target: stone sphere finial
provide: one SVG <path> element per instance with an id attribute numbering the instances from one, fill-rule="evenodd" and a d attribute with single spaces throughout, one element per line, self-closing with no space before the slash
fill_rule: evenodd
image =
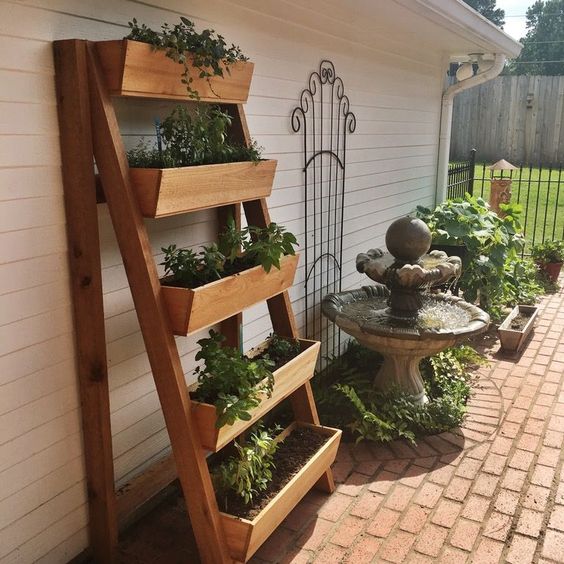
<path id="1" fill-rule="evenodd" d="M 404 217 L 392 222 L 386 233 L 385 240 L 388 250 L 395 258 L 405 262 L 415 262 L 422 256 L 428 252 L 430 248 L 432 240 L 431 232 L 427 225 L 420 219 L 408 217 Z"/>

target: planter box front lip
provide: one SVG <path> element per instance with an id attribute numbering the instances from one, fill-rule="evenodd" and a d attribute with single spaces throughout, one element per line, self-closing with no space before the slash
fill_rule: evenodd
<path id="1" fill-rule="evenodd" d="M 123 38 L 95 42 L 104 73 L 111 77 L 107 80 L 111 95 L 116 96 L 193 101 L 189 96 L 185 85 L 181 82 L 183 66 L 167 57 L 165 49 L 154 48 L 150 43 Z M 199 79 L 199 71 L 195 70 L 192 87 L 200 92 L 200 102 L 239 104 L 247 102 L 255 64 L 250 61 L 237 61 L 230 65 L 231 73 L 225 72 L 223 77 L 217 76 L 209 78 L 214 84 L 211 91 L 206 79 Z M 144 88 L 136 84 L 140 74 L 146 79 L 155 74 L 157 84 L 161 82 L 161 88 Z M 139 59 L 140 54 L 147 66 L 128 66 L 128 57 Z M 176 77 L 170 90 L 162 89 L 162 81 L 168 81 L 172 75 Z M 228 96 L 213 94 L 219 90 L 225 90 L 233 94 Z M 231 90 L 224 84 L 232 84 Z M 243 69 L 239 74 L 236 69 Z M 192 54 L 187 50 L 187 56 Z M 226 81 L 222 85 L 219 81 Z"/>
<path id="2" fill-rule="evenodd" d="M 245 164 L 253 163 L 256 167 L 261 164 L 274 162 L 277 163 L 277 159 L 261 159 L 255 163 L 252 161 L 237 161 L 222 163 L 215 163 L 194 165 L 190 165 L 179 167 L 168 167 L 164 168 L 154 167 L 130 167 L 130 170 L 142 171 L 145 170 L 153 172 L 158 172 L 165 173 L 168 171 L 174 171 L 193 170 L 202 167 L 222 167 L 226 168 L 230 165 Z"/>
<path id="3" fill-rule="evenodd" d="M 170 319 L 173 332 L 178 335 L 185 336 L 220 322 L 234 315 L 255 304 L 268 299 L 285 291 L 292 285 L 299 260 L 299 252 L 294 255 L 285 255 L 280 262 L 280 270 L 274 267 L 267 274 L 261 266 L 257 266 L 193 289 L 161 284 L 161 290 Z M 261 291 L 249 295 L 248 288 L 245 293 L 245 284 L 260 283 Z M 236 304 L 229 307 L 226 303 L 222 303 L 217 296 L 230 297 L 233 302 L 233 295 L 237 296 Z M 212 302 L 215 297 L 214 304 L 219 307 L 209 313 L 208 302 Z M 216 288 L 227 287 L 227 292 L 217 293 Z"/>
<path id="4" fill-rule="evenodd" d="M 342 430 L 322 425 L 317 425 L 301 422 L 295 422 L 283 431 L 281 435 L 291 427 L 307 427 L 315 429 L 330 437 L 319 449 L 282 488 L 270 501 L 267 506 L 262 509 L 259 514 L 251 520 L 220 511 L 221 515 L 226 518 L 236 520 L 251 526 L 255 526 L 261 519 L 267 510 L 273 506 L 277 501 L 283 497 L 284 492 L 288 489 L 307 471 L 308 467 L 315 457 L 325 451 L 327 451 L 333 447 L 335 442 L 339 442 L 342 434 Z"/>

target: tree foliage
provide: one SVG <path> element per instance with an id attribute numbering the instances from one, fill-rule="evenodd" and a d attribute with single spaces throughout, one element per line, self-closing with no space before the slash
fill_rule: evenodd
<path id="1" fill-rule="evenodd" d="M 463 0 L 470 6 L 499 27 L 503 27 L 505 20 L 505 10 L 496 7 L 496 0 Z"/>
<path id="2" fill-rule="evenodd" d="M 564 0 L 538 0 L 527 9 L 527 32 L 525 37 L 521 39 L 523 48 L 518 58 L 509 65 L 508 73 L 515 74 L 542 75 L 564 75 Z"/>

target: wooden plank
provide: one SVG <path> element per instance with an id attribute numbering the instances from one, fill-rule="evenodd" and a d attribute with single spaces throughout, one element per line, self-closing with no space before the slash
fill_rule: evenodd
<path id="1" fill-rule="evenodd" d="M 73 301 L 79 385 L 82 408 L 82 421 L 89 510 L 90 543 L 97 562 L 112 562 L 117 541 L 117 516 L 115 503 L 112 447 L 101 269 L 92 146 L 86 51 L 84 42 L 68 40 L 54 42 L 57 95 L 64 192 L 67 223 L 68 252 Z"/>
<path id="2" fill-rule="evenodd" d="M 140 507 L 170 484 L 176 479 L 177 475 L 176 467 L 173 455 L 170 455 L 156 462 L 141 474 L 120 488 L 116 493 L 118 524 L 122 527 L 127 523 L 129 519 Z"/>
<path id="3" fill-rule="evenodd" d="M 250 162 L 238 162 L 188 167 L 158 169 L 154 168 L 130 168 L 130 178 L 143 215 L 152 218 L 163 217 L 232 204 L 249 200 L 267 197 L 271 194 L 277 160 L 264 160 L 256 163 Z"/>
<path id="4" fill-rule="evenodd" d="M 299 336 L 288 292 L 284 292 L 267 300 L 268 307 L 274 331 L 278 334 L 287 337 L 298 338 Z M 310 382 L 307 382 L 292 394 L 291 399 L 292 409 L 297 420 L 312 424 L 319 424 L 319 418 Z M 249 224 L 261 227 L 267 227 L 271 221 L 266 201 L 262 199 L 243 203 L 245 214 Z M 330 493 L 334 491 L 335 487 L 331 469 L 328 469 L 320 479 L 316 486 L 323 491 Z"/>
<path id="5" fill-rule="evenodd" d="M 168 312 L 172 331 L 177 335 L 186 336 L 224 320 L 251 306 L 281 293 L 292 285 L 300 255 L 282 257 L 280 263 L 281 269 L 272 268 L 269 273 L 265 272 L 261 265 L 193 289 L 173 286 L 162 286 L 161 293 Z"/>
<path id="6" fill-rule="evenodd" d="M 119 96 L 141 97 L 158 99 L 189 100 L 186 85 L 181 82 L 184 67 L 169 58 L 164 51 L 156 50 L 149 44 L 130 40 L 97 41 L 96 49 L 100 57 L 101 66 L 111 94 Z M 247 100 L 254 67 L 253 63 L 239 61 L 229 66 L 229 72 L 225 71 L 223 77 L 214 77 L 209 80 L 199 78 L 199 71 L 193 67 L 191 89 L 198 91 L 201 102 L 243 103 Z M 189 53 L 187 58 L 191 60 Z"/>
<path id="7" fill-rule="evenodd" d="M 204 452 L 199 445 L 196 433 L 191 421 L 191 407 L 185 385 L 184 376 L 174 338 L 171 332 L 148 236 L 129 179 L 127 158 L 109 93 L 104 81 L 94 44 L 88 43 L 88 65 L 91 99 L 94 153 L 108 202 L 109 210 L 123 258 L 134 301 L 172 446 L 177 469 L 202 562 L 212 564 L 230 561 Z"/>

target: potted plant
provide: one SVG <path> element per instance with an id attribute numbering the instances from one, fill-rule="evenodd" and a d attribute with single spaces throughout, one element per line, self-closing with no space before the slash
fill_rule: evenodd
<path id="1" fill-rule="evenodd" d="M 112 95 L 175 99 L 195 99 L 205 101 L 217 101 L 225 103 L 246 103 L 254 66 L 241 51 L 239 47 L 234 45 L 228 46 L 223 37 L 208 29 L 200 33 L 196 31 L 193 22 L 181 16 L 181 22 L 171 27 L 165 23 L 158 32 L 148 28 L 145 24 L 139 25 L 136 19 L 129 23 L 130 33 L 122 40 L 102 41 L 95 44 L 109 89 Z"/>
<path id="2" fill-rule="evenodd" d="M 313 486 L 334 461 L 342 432 L 337 429 L 295 422 L 274 438 L 276 431 L 259 429 L 251 434 L 247 443 L 235 446 L 236 454 L 211 470 L 223 527 L 232 558 L 239 562 L 247 562 L 260 546 Z"/>
<path id="3" fill-rule="evenodd" d="M 517 305 L 498 328 L 498 333 L 503 351 L 516 354 L 519 353 L 527 341 L 529 336 L 534 328 L 534 324 L 538 314 L 538 307 L 531 305 Z"/>
<path id="4" fill-rule="evenodd" d="M 234 348 L 222 346 L 224 336 L 210 330 L 210 337 L 197 342 L 201 348 L 195 359 L 205 361 L 196 370 L 197 382 L 190 390 L 193 420 L 198 428 L 201 444 L 205 449 L 216 452 L 239 435 L 313 376 L 319 350 L 320 343 L 303 339 L 295 340 L 274 335 L 244 355 Z"/>
<path id="5" fill-rule="evenodd" d="M 142 213 L 146 217 L 160 217 L 239 202 L 264 198 L 270 195 L 277 163 L 277 160 L 261 160 L 261 149 L 254 142 L 249 146 L 230 141 L 228 136 L 232 118 L 218 106 L 201 104 L 192 113 L 184 106 L 179 106 L 162 122 L 156 121 L 156 143 L 152 145 L 143 141 L 128 152 L 130 180 Z"/>
<path id="6" fill-rule="evenodd" d="M 492 211 L 485 200 L 468 195 L 463 199 L 446 200 L 433 210 L 421 206 L 417 207 L 416 216 L 427 223 L 432 232 L 433 244 L 448 253 L 463 257 L 463 272 L 458 284 L 468 302 L 479 302 L 480 306 L 495 317 L 499 313 L 504 289 L 506 262 L 516 258 L 523 245 L 523 240 L 519 221 L 520 207 L 511 204 L 501 205 L 506 216 L 502 218 Z M 454 250 L 443 245 L 454 245 Z M 457 251 L 463 247 L 465 251 Z"/>
<path id="7" fill-rule="evenodd" d="M 251 226 L 239 231 L 231 218 L 225 232 L 219 235 L 218 243 L 205 247 L 198 254 L 190 249 L 180 249 L 174 244 L 162 249 L 165 254 L 164 259 L 165 274 L 161 281 L 161 289 L 173 332 L 184 336 L 219 322 L 261 301 L 265 300 L 286 290 L 293 282 L 298 260 L 294 248 L 297 244 L 295 236 L 273 222 L 266 228 Z"/>
<path id="8" fill-rule="evenodd" d="M 531 246 L 531 256 L 540 269 L 545 272 L 547 276 L 552 282 L 556 283 L 557 281 L 564 262 L 564 241 L 546 241 L 543 243 Z"/>

